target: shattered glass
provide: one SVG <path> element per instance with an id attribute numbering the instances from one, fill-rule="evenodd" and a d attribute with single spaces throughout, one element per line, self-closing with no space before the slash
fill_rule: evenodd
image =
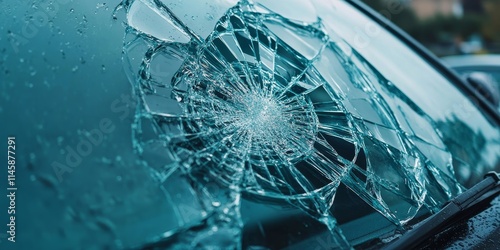
<path id="1" fill-rule="evenodd" d="M 490 157 L 470 154 L 468 158 L 457 152 L 464 149 L 454 147 L 456 140 L 444 119 L 438 119 L 399 83 L 391 79 L 358 48 L 347 40 L 341 28 L 336 29 L 335 22 L 323 16 L 320 3 L 297 1 L 285 6 L 277 1 L 200 1 L 130 0 L 122 3 L 116 10 L 124 9 L 127 29 L 124 45 L 124 62 L 138 102 L 133 128 L 135 148 L 165 193 L 165 197 L 174 211 L 167 223 L 169 230 L 160 237 L 164 248 L 241 248 L 245 220 L 241 210 L 243 200 L 296 207 L 325 226 L 333 239 L 331 247 L 348 248 L 352 247 L 332 212 L 339 187 L 343 185 L 386 219 L 398 226 L 406 225 L 422 208 L 437 211 L 443 203 L 463 190 L 456 173 Z M 488 150 L 498 163 L 498 131 L 490 137 L 496 141 Z M 348 8 L 340 1 L 330 5 L 337 9 Z"/>

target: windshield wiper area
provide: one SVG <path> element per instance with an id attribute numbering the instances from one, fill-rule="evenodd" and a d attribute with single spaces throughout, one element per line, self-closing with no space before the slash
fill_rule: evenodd
<path id="1" fill-rule="evenodd" d="M 468 190 L 464 192 L 448 202 L 441 210 L 420 223 L 397 240 L 390 244 L 384 249 L 388 250 L 397 249 L 411 249 L 416 247 L 425 240 L 442 231 L 452 225 L 456 218 L 469 212 L 477 204 L 483 201 L 493 199 L 500 194 L 500 174 L 495 172 L 486 173 L 484 180 L 483 180 Z"/>

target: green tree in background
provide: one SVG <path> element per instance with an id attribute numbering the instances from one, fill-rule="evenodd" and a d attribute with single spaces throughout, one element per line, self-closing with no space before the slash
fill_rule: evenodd
<path id="1" fill-rule="evenodd" d="M 484 2 L 485 12 L 487 13 L 487 17 L 485 18 L 483 27 L 482 28 L 482 33 L 485 39 L 491 42 L 500 43 L 500 0 L 485 0 Z"/>

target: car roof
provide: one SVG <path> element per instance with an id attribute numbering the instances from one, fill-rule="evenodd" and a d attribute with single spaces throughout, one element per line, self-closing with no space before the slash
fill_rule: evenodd
<path id="1" fill-rule="evenodd" d="M 495 66 L 500 67 L 500 54 L 496 54 L 492 55 L 460 55 L 443 57 L 442 59 L 446 65 L 450 66 L 451 67 L 460 67 L 483 66 Z"/>

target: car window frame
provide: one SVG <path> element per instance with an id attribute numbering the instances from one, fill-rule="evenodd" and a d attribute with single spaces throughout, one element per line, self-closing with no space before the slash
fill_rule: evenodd
<path id="1" fill-rule="evenodd" d="M 465 97 L 475 104 L 486 116 L 491 121 L 498 127 L 500 127 L 500 111 L 498 110 L 477 91 L 468 84 L 460 77 L 458 73 L 444 64 L 440 59 L 403 30 L 360 0 L 346 0 L 346 2 L 388 31 L 418 55 L 425 61 L 429 63 L 435 70 L 442 74 L 445 78 L 465 95 Z"/>

